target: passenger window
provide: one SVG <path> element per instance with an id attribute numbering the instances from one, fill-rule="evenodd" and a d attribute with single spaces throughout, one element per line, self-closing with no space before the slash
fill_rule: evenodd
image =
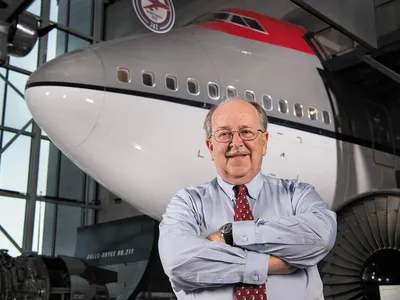
<path id="1" fill-rule="evenodd" d="M 270 111 L 273 109 L 272 99 L 271 96 L 267 95 L 263 95 L 262 98 L 262 105 L 265 110 Z"/>
<path id="2" fill-rule="evenodd" d="M 217 84 L 213 83 L 209 82 L 211 83 L 208 83 L 208 93 L 210 98 L 216 100 L 220 99 L 219 98 L 219 89 Z"/>
<path id="3" fill-rule="evenodd" d="M 284 114 L 287 114 L 288 112 L 288 104 L 286 100 L 282 99 L 279 102 L 279 111 Z"/>
<path id="4" fill-rule="evenodd" d="M 126 68 L 118 67 L 117 72 L 117 78 L 119 82 L 125 83 L 129 83 L 131 80 L 130 76 L 130 72 L 129 69 Z"/>
<path id="5" fill-rule="evenodd" d="M 174 91 L 176 91 L 178 89 L 178 85 L 176 77 L 171 75 L 167 75 L 166 78 L 166 85 L 167 89 Z"/>
<path id="6" fill-rule="evenodd" d="M 189 78 L 187 82 L 187 88 L 189 93 L 193 95 L 198 95 L 199 93 L 199 85 L 197 81 L 197 80 Z"/>
<path id="7" fill-rule="evenodd" d="M 309 119 L 311 119 L 313 121 L 317 120 L 317 110 L 313 107 L 310 106 L 308 109 L 308 115 Z"/>
<path id="8" fill-rule="evenodd" d="M 155 82 L 154 75 L 152 72 L 144 71 L 142 74 L 142 80 L 144 85 L 148 86 L 153 87 L 155 86 Z"/>
<path id="9" fill-rule="evenodd" d="M 228 98 L 232 97 L 236 97 L 237 96 L 237 92 L 236 88 L 232 86 L 228 86 L 227 89 L 227 96 Z"/>
<path id="10" fill-rule="evenodd" d="M 304 117 L 303 116 L 303 106 L 301 104 L 297 103 L 295 103 L 294 106 L 294 112 L 295 116 L 299 117 L 300 118 Z"/>
<path id="11" fill-rule="evenodd" d="M 327 111 L 323 111 L 323 120 L 324 124 L 325 124 L 329 125 L 330 123 L 330 116 L 328 112 Z"/>
<path id="12" fill-rule="evenodd" d="M 245 99 L 249 101 L 255 101 L 255 96 L 253 92 L 251 91 L 246 90 L 245 95 Z"/>

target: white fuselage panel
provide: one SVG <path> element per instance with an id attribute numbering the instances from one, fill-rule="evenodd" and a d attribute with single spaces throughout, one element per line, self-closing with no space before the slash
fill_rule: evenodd
<path id="1" fill-rule="evenodd" d="M 54 116 L 54 108 L 49 106 L 53 113 L 42 112 L 43 116 L 47 115 L 64 120 L 73 119 L 76 114 L 96 116 L 85 110 L 96 109 L 96 115 L 102 105 L 96 123 L 88 136 L 76 148 L 63 146 L 75 140 L 76 129 L 79 124 L 66 124 L 57 127 L 47 128 L 47 124 L 56 124 L 47 121 L 42 116 L 40 126 L 47 132 L 51 132 L 52 141 L 61 148 L 65 155 L 106 188 L 129 203 L 143 213 L 160 220 L 171 197 L 176 191 L 184 187 L 198 185 L 209 181 L 215 177 L 217 173 L 206 146 L 203 125 L 208 110 L 188 105 L 137 96 L 78 88 L 50 86 L 31 87 L 27 91 L 27 98 L 40 99 L 49 93 L 70 99 L 75 99 L 74 103 L 83 103 L 70 109 L 66 106 L 57 111 L 58 116 Z M 392 185 L 385 178 L 391 178 L 392 174 L 386 176 L 380 175 L 384 170 L 375 166 L 371 174 L 372 151 L 360 146 L 354 145 L 321 135 L 270 123 L 268 126 L 269 136 L 267 155 L 264 159 L 262 170 L 265 174 L 281 178 L 294 179 L 312 184 L 331 208 L 336 208 L 343 204 L 347 198 L 369 190 L 376 185 L 387 186 Z M 93 105 L 88 105 L 87 99 L 94 99 Z M 35 107 L 31 106 L 33 113 L 37 115 Z"/>

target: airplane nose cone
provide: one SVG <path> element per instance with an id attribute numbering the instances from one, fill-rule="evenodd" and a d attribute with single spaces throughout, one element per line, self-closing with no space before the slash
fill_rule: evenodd
<path id="1" fill-rule="evenodd" d="M 27 83 L 25 94 L 25 98 L 29 109 L 34 119 L 54 143 L 64 150 L 73 149 L 79 146 L 90 134 L 95 126 L 103 105 L 105 84 L 105 74 L 102 62 L 98 55 L 91 48 L 87 48 L 66 54 L 47 63 L 36 70 L 30 77 Z"/>

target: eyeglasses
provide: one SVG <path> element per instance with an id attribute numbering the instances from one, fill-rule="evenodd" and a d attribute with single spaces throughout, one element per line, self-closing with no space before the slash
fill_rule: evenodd
<path id="1" fill-rule="evenodd" d="M 226 142 L 230 142 L 233 138 L 234 133 L 237 132 L 240 138 L 245 141 L 249 141 L 253 140 L 257 137 L 259 132 L 263 133 L 266 132 L 260 129 L 256 130 L 257 129 L 247 128 L 242 128 L 244 129 L 237 130 L 221 129 L 216 131 L 212 134 L 217 142 L 225 143 Z"/>

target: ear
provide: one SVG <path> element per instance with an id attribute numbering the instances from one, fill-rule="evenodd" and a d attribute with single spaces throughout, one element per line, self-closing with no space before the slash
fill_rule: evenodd
<path id="1" fill-rule="evenodd" d="M 266 131 L 263 135 L 263 140 L 262 138 L 263 146 L 263 156 L 265 156 L 267 151 L 267 146 L 269 137 L 269 133 L 267 132 Z"/>
<path id="2" fill-rule="evenodd" d="M 213 160 L 214 160 L 213 153 L 213 145 L 210 139 L 206 139 L 206 145 L 210 152 L 211 158 Z"/>

